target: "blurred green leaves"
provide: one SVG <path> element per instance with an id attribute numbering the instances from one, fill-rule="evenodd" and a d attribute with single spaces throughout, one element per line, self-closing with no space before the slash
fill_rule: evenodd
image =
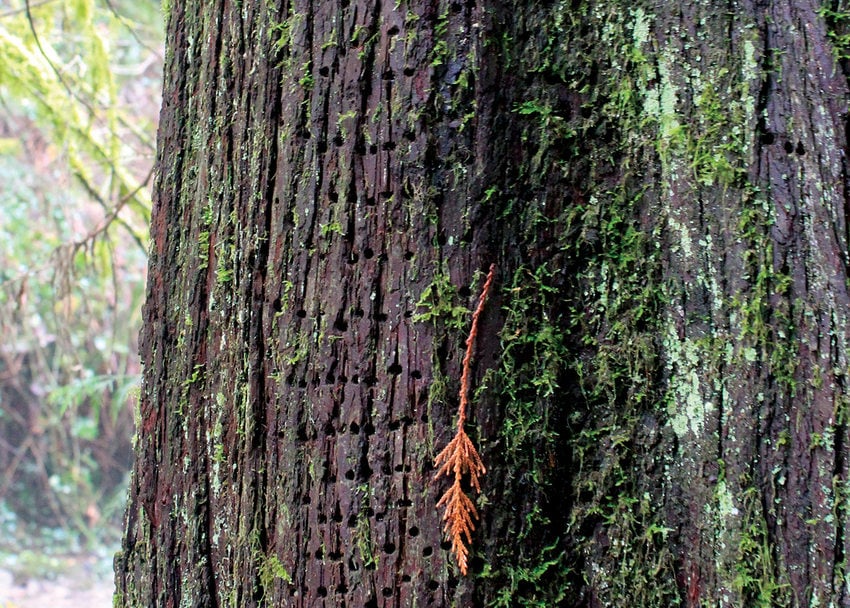
<path id="1" fill-rule="evenodd" d="M 132 428 L 132 396 L 140 373 L 136 344 L 144 288 L 151 173 L 161 85 L 162 39 L 159 2 L 114 0 L 8 0 L 0 4 L 0 507 L 40 526 L 65 526 L 93 541 L 92 526 L 120 518 L 129 463 Z"/>

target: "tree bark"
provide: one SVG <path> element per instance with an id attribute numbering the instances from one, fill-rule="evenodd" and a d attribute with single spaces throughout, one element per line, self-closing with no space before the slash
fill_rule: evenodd
<path id="1" fill-rule="evenodd" d="M 847 606 L 848 397 L 847 65 L 845 6 L 778 2 L 518 2 L 513 0 L 241 3 L 197 0 L 170 6 L 148 293 L 141 346 L 145 368 L 124 544 L 116 560 L 117 606 L 703 606 Z M 491 262 L 497 279 L 479 321 L 466 430 L 485 463 L 468 577 L 459 576 L 435 506 L 448 481 L 434 482 L 433 458 L 452 437 L 470 317 Z"/>

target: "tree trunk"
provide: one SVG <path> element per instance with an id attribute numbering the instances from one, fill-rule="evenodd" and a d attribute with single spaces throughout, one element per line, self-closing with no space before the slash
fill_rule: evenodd
<path id="1" fill-rule="evenodd" d="M 168 7 L 168 42 L 147 304 L 141 346 L 145 372 L 123 551 L 116 557 L 117 606 L 153 606 L 847 606 L 848 393 L 847 63 L 846 7 L 784 2 L 449 1 L 240 3 L 196 0 Z M 433 458 L 452 437 L 471 318 L 489 264 L 496 265 L 496 282 L 480 316 L 466 429 L 487 466 L 479 496 L 469 575 L 460 576 L 435 504 L 449 483 L 434 479 Z"/>

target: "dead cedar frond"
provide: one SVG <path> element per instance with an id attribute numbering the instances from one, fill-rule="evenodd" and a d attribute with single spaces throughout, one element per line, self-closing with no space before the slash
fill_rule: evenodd
<path id="1" fill-rule="evenodd" d="M 453 475 L 455 480 L 438 502 L 437 507 L 446 507 L 443 517 L 444 531 L 450 540 L 461 574 L 466 575 L 468 568 L 468 545 L 472 540 L 471 534 L 475 528 L 474 521 L 479 518 L 473 502 L 462 490 L 461 481 L 464 475 L 469 475 L 470 484 L 476 492 L 480 492 L 479 477 L 486 472 L 483 462 L 473 443 L 464 430 L 469 391 L 471 362 L 478 329 L 479 318 L 485 304 L 495 273 L 495 263 L 490 268 L 476 309 L 473 314 L 470 332 L 466 342 L 466 351 L 462 364 L 462 371 L 456 435 L 435 458 L 436 473 L 434 478 Z"/>

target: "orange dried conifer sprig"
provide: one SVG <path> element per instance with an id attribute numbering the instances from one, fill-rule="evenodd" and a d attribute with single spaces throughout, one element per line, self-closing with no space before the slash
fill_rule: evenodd
<path id="1" fill-rule="evenodd" d="M 470 484 L 476 492 L 480 492 L 479 477 L 487 471 L 474 445 L 464 430 L 470 385 L 471 362 L 478 330 L 479 318 L 484 307 L 495 273 L 495 263 L 490 268 L 477 306 L 473 314 L 470 332 L 466 342 L 466 350 L 462 365 L 462 371 L 456 435 L 435 458 L 436 479 L 442 475 L 455 477 L 453 483 L 437 503 L 438 508 L 445 507 L 445 512 L 443 516 L 444 530 L 450 540 L 460 570 L 463 575 L 467 574 L 469 550 L 467 546 L 472 540 L 471 534 L 475 527 L 474 521 L 479 518 L 473 502 L 462 490 L 461 481 L 465 474 L 469 476 Z"/>

